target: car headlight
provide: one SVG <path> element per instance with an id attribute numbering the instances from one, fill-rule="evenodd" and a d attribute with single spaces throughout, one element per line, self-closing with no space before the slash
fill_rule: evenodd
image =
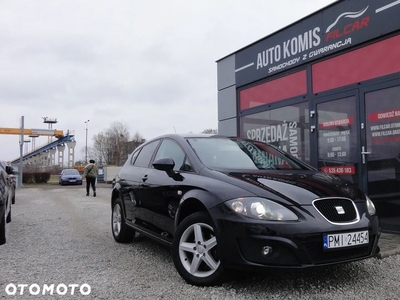
<path id="1" fill-rule="evenodd" d="M 250 218 L 263 220 L 276 221 L 291 221 L 298 220 L 298 217 L 292 211 L 285 207 L 277 203 L 270 200 L 265 199 L 256 197 L 250 197 L 246 198 L 239 198 L 227 201 L 225 203 L 230 209 L 237 213 Z"/>
<path id="2" fill-rule="evenodd" d="M 375 206 L 370 198 L 366 195 L 366 200 L 367 208 L 368 212 L 371 216 L 376 214 L 376 210 Z"/>

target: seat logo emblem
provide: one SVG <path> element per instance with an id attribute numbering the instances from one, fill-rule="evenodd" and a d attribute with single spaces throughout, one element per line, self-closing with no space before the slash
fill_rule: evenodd
<path id="1" fill-rule="evenodd" d="M 335 206 L 335 208 L 338 214 L 341 215 L 345 214 L 345 212 L 342 206 Z"/>

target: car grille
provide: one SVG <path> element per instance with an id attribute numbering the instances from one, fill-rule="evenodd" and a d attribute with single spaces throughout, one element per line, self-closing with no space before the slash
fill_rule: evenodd
<path id="1" fill-rule="evenodd" d="M 359 217 L 358 212 L 354 203 L 352 200 L 344 198 L 326 198 L 322 199 L 318 199 L 313 201 L 313 205 L 320 214 L 327 220 L 332 223 L 338 224 L 349 223 L 353 223 L 358 221 Z"/>

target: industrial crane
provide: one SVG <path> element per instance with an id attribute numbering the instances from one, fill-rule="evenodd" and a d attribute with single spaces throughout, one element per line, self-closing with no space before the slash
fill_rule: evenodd
<path id="1" fill-rule="evenodd" d="M 43 129 L 24 129 L 24 135 L 31 136 L 54 136 L 58 138 L 62 138 L 65 136 L 63 132 L 63 130 Z M 21 135 L 21 128 L 0 128 L 0 134 L 4 134 Z"/>

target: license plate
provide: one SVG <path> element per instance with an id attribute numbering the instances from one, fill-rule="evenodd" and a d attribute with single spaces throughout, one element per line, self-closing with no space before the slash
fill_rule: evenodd
<path id="1" fill-rule="evenodd" d="M 70 182 L 76 182 L 76 180 L 75 179 L 71 179 L 71 180 L 68 181 Z"/>
<path id="2" fill-rule="evenodd" d="M 324 234 L 323 237 L 323 248 L 326 249 L 330 249 L 348 247 L 365 244 L 369 244 L 369 238 L 368 231 L 358 231 L 360 232 L 355 232 L 336 234 Z"/>

